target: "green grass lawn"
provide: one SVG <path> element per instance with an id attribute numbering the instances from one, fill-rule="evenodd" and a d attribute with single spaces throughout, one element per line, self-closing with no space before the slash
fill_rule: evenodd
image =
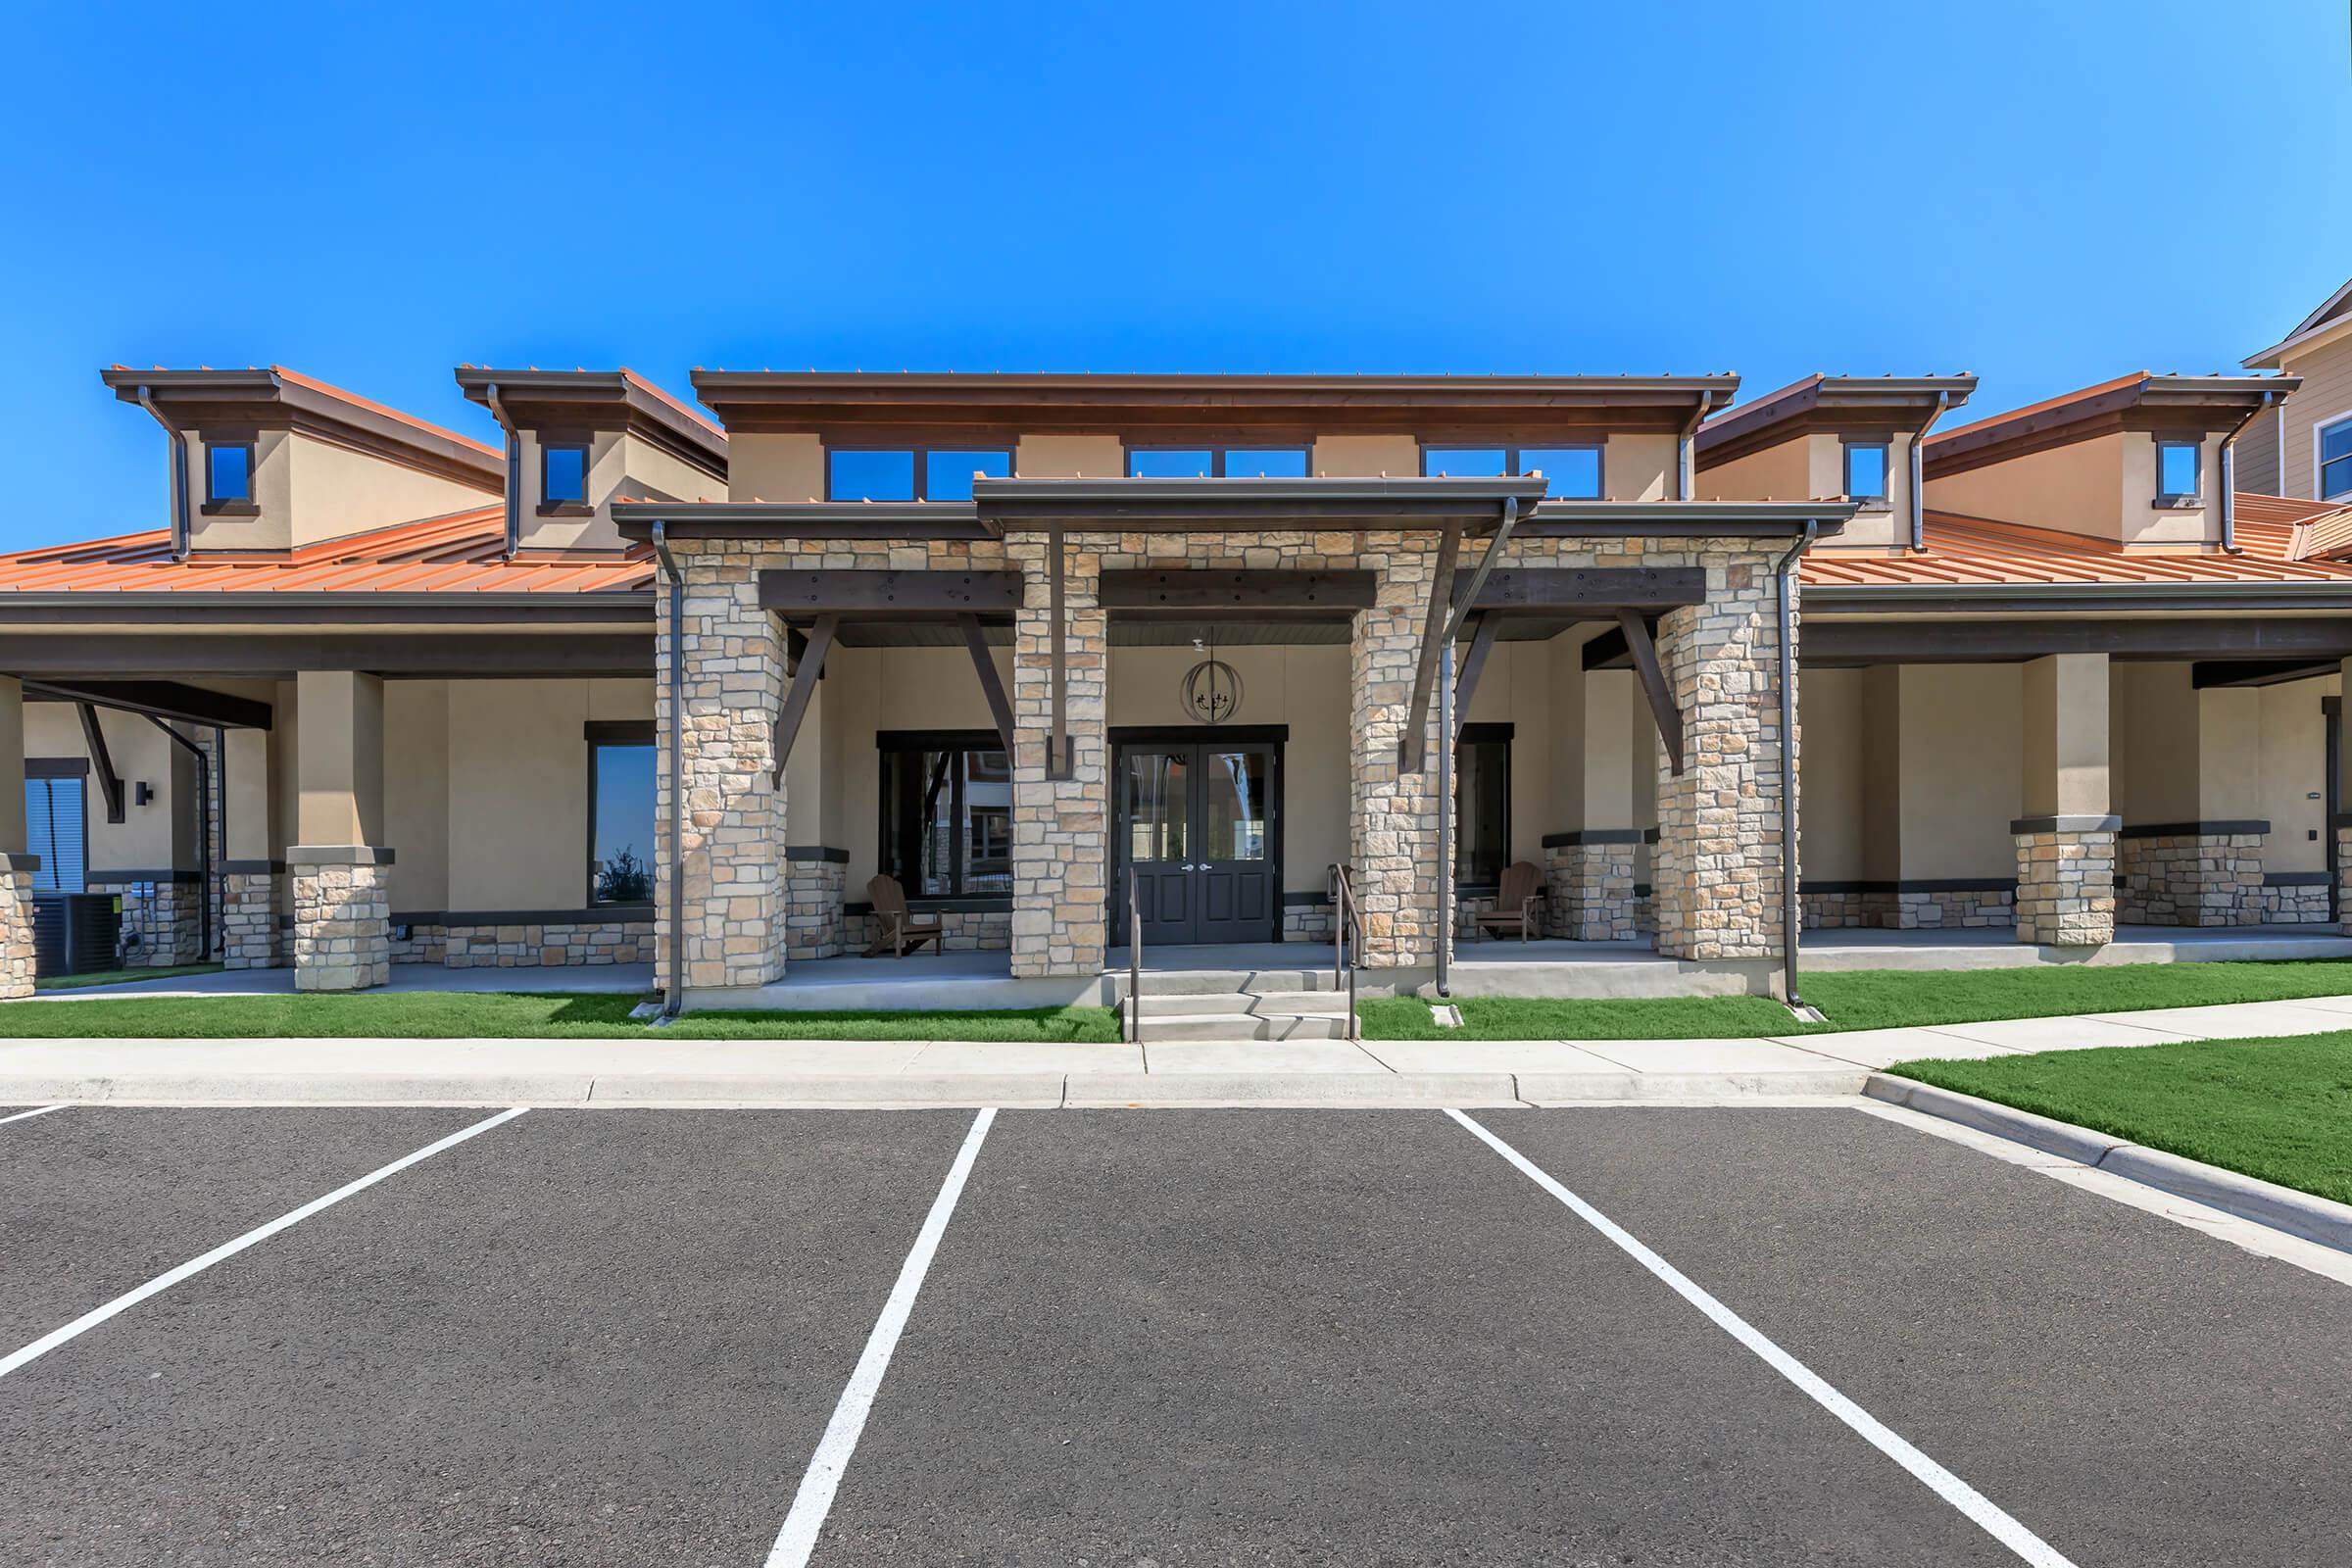
<path id="1" fill-rule="evenodd" d="M 1612 1039 L 1771 1036 L 2343 995 L 2352 995 L 2352 960 L 2293 960 L 2102 966 L 2069 965 L 1988 970 L 1878 970 L 1818 973 L 1799 977 L 1804 999 L 1827 1016 L 1825 1025 L 1800 1024 L 1776 1003 L 1753 997 L 1595 1000 L 1457 998 L 1466 1025 L 1461 1031 L 1438 1029 L 1425 1003 L 1415 999 L 1371 1000 L 1361 1004 L 1365 1036 L 1374 1039 Z"/>
<path id="2" fill-rule="evenodd" d="M 296 1037 L 485 1038 L 761 1039 L 1114 1042 L 1120 1038 L 1117 1017 L 1109 1008 L 1085 1006 L 997 1011 L 700 1012 L 658 1030 L 627 1016 L 645 998 L 633 993 L 407 993 L 183 999 L 130 998 L 14 1003 L 0 1007 L 0 1038 L 275 1038 Z"/>
<path id="3" fill-rule="evenodd" d="M 74 975 L 61 975 L 36 978 L 35 990 L 67 990 L 127 982 L 221 972 L 225 966 L 217 962 L 146 969 L 129 969 Z"/>
<path id="4" fill-rule="evenodd" d="M 2352 1202 L 2352 1031 L 2284 1039 L 2183 1043 L 2027 1054 L 1980 1060 L 1925 1060 L 1897 1064 L 1890 1072 L 1996 1102 L 2345 1202 Z"/>

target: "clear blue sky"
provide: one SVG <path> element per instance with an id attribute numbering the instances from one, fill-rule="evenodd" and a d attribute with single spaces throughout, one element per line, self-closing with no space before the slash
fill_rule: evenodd
<path id="1" fill-rule="evenodd" d="M 1811 371 L 1980 371 L 1980 414 L 2136 368 L 2230 369 L 2352 275 L 2352 210 L 2339 162 L 2352 137 L 2345 0 L 2070 0 L 2070 4 L 1692 4 L 1026 5 L 760 6 L 68 6 L 19 11 L 9 93 L 0 96 L 5 430 L 19 466 L 0 547 L 162 524 L 162 437 L 97 382 L 103 364 L 285 364 L 477 435 L 492 429 L 451 383 L 457 362 L 632 368 L 683 392 L 690 368 L 1741 372 L 1756 392 Z"/>

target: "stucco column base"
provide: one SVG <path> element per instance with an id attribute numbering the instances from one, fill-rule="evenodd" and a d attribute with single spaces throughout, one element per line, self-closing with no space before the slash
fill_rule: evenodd
<path id="1" fill-rule="evenodd" d="M 35 855 L 0 853 L 0 1001 L 28 997 L 34 993 L 35 961 L 32 887 L 40 862 Z"/>
<path id="2" fill-rule="evenodd" d="M 278 967 L 284 960 L 279 919 L 278 874 L 272 870 L 231 871 L 223 875 L 221 949 L 223 967 L 232 970 Z"/>
<path id="3" fill-rule="evenodd" d="M 2116 842 L 2120 820 L 2113 816 L 2067 815 L 2020 819 L 2011 824 L 2018 856 L 2017 939 L 2026 944 L 2084 947 L 2105 945 L 2114 939 Z"/>
<path id="4" fill-rule="evenodd" d="M 394 853 L 389 849 L 369 846 L 314 846 L 287 850 L 294 916 L 293 947 L 296 991 L 358 991 L 388 983 L 390 970 L 389 875 Z"/>
<path id="5" fill-rule="evenodd" d="M 1547 902 L 1546 936 L 1584 941 L 1632 942 L 1637 936 L 1636 906 L 1637 858 L 1642 836 L 1639 829 L 1595 830 L 1549 836 L 1544 841 Z"/>

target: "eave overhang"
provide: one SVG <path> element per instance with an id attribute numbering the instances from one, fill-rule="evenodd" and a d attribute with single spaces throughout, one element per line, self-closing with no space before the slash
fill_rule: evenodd
<path id="1" fill-rule="evenodd" d="M 1829 433 L 1917 431 L 1937 409 L 1956 408 L 1968 402 L 1979 382 L 1974 373 L 1919 376 L 1830 376 L 1817 374 L 1713 417 L 1700 427 L 1695 439 L 1698 466 L 1701 470 L 1816 431 Z"/>
<path id="2" fill-rule="evenodd" d="M 1738 390 L 1737 376 L 1473 376 L 799 372 L 697 370 L 691 379 L 699 397 L 731 431 L 821 431 L 850 425 L 1045 432 L 1250 428 L 1305 433 L 1456 433 L 1473 430 L 1529 432 L 1604 429 L 1681 431 L 1694 416 L 1727 406 Z"/>
<path id="3" fill-rule="evenodd" d="M 624 430 L 647 440 L 723 482 L 727 472 L 726 436 L 627 368 L 611 371 L 519 369 L 460 366 L 454 376 L 467 400 L 488 408 L 491 388 L 496 386 L 500 402 L 518 424 L 536 429 Z"/>
<path id="4" fill-rule="evenodd" d="M 2074 615 L 2169 612 L 2229 612 L 2352 611 L 2352 575 L 2338 581 L 2211 583 L 2151 582 L 1996 583 L 1914 585 L 1847 584 L 1806 584 L 1801 590 L 1807 613 L 1886 616 L 1978 614 Z"/>
<path id="5" fill-rule="evenodd" d="M 2169 431 L 2200 435 L 2230 431 L 2268 404 L 2284 398 L 2300 386 L 2300 378 L 2286 375 L 2156 375 L 2142 372 L 1931 436 L 1921 447 L 1925 477 L 1931 480 L 2006 460 L 2125 430 Z"/>
<path id="6" fill-rule="evenodd" d="M 982 524 L 1002 529 L 1053 526 L 1124 529 L 1141 526 L 1185 531 L 1280 528 L 1305 523 L 1328 528 L 1379 529 L 1440 526 L 1450 521 L 1485 526 L 1496 521 L 1506 501 L 1526 512 L 1544 497 L 1548 481 L 1539 477 L 983 479 L 974 480 L 974 505 Z"/>

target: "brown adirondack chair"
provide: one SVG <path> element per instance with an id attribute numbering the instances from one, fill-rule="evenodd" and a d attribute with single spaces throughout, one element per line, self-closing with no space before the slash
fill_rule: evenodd
<path id="1" fill-rule="evenodd" d="M 1533 863 L 1522 860 L 1510 864 L 1500 874 L 1494 910 L 1475 916 L 1475 927 L 1481 934 L 1516 930 L 1524 943 L 1540 923 L 1543 899 L 1541 869 Z"/>
<path id="2" fill-rule="evenodd" d="M 900 958 L 929 943 L 938 952 L 944 952 L 942 923 L 937 913 L 919 921 L 910 914 L 902 886 L 895 878 L 886 874 L 874 877 L 867 886 L 875 922 L 874 934 L 864 956 L 870 957 L 889 950 Z"/>

